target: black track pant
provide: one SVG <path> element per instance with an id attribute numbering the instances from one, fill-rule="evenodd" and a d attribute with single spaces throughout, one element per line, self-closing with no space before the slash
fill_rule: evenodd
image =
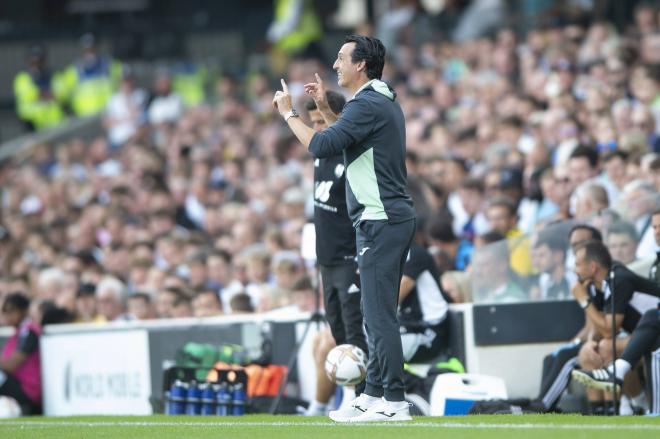
<path id="1" fill-rule="evenodd" d="M 347 343 L 357 346 L 367 353 L 368 349 L 363 326 L 363 318 L 361 310 L 361 297 L 359 277 L 357 273 L 357 263 L 329 266 L 325 265 L 320 266 L 323 288 L 326 317 L 333 337 L 338 345 Z"/>
<path id="2" fill-rule="evenodd" d="M 546 356 L 543 361 L 542 381 L 540 393 L 538 398 L 547 410 L 554 409 L 562 394 L 568 386 L 571 376 L 571 372 L 577 363 L 579 351 L 583 343 L 575 344 L 572 343 L 561 346 L 552 353 Z"/>
<path id="3" fill-rule="evenodd" d="M 403 355 L 397 313 L 399 288 L 405 262 L 415 233 L 416 221 L 413 219 L 402 223 L 390 224 L 386 221 L 367 220 L 360 222 L 356 231 L 356 240 L 362 292 L 362 306 L 367 334 L 369 353 L 365 393 L 375 397 L 385 396 L 388 401 L 402 401 L 404 397 L 403 368 Z"/>

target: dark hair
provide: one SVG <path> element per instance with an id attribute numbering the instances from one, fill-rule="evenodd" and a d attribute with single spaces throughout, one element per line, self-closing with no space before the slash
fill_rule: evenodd
<path id="1" fill-rule="evenodd" d="M 547 246 L 551 251 L 555 252 L 560 251 L 565 253 L 566 249 L 566 241 L 557 234 L 550 231 L 543 231 L 539 233 L 539 234 L 534 246 L 535 249 L 543 246 Z"/>
<path id="2" fill-rule="evenodd" d="M 428 233 L 431 239 L 445 243 L 449 243 L 454 242 L 458 239 L 453 230 L 452 225 L 449 221 L 443 220 L 436 220 L 429 226 Z"/>
<path id="3" fill-rule="evenodd" d="M 614 223 L 609 227 L 608 231 L 608 236 L 613 234 L 622 235 L 620 234 L 626 235 L 630 238 L 635 242 L 639 241 L 638 240 L 637 232 L 635 226 L 629 222 L 625 221 L 619 221 Z"/>
<path id="4" fill-rule="evenodd" d="M 366 70 L 366 74 L 369 79 L 381 79 L 386 55 L 386 49 L 380 40 L 376 38 L 359 35 L 350 35 L 345 38 L 344 43 L 356 43 L 351 58 L 351 62 L 355 64 L 363 60 L 365 61 Z"/>
<path id="5" fill-rule="evenodd" d="M 74 317 L 67 309 L 54 306 L 49 306 L 44 312 L 40 323 L 42 327 L 47 325 L 56 324 L 73 323 Z"/>
<path id="6" fill-rule="evenodd" d="M 337 114 L 341 113 L 346 102 L 345 97 L 341 94 L 332 90 L 328 90 L 325 94 L 330 108 L 333 113 Z M 306 102 L 305 107 L 307 111 L 317 110 L 317 107 L 316 103 L 312 98 Z"/>
<path id="7" fill-rule="evenodd" d="M 615 150 L 613 151 L 609 151 L 602 155 L 602 160 L 605 164 L 606 163 L 616 158 L 620 158 L 623 162 L 627 162 L 629 155 L 626 151 L 620 150 Z"/>
<path id="8" fill-rule="evenodd" d="M 251 299 L 249 295 L 243 292 L 235 295 L 230 299 L 230 306 L 233 311 L 243 312 L 247 312 L 249 313 L 254 312 L 254 308 L 251 303 Z"/>
<path id="9" fill-rule="evenodd" d="M 314 288 L 310 278 L 307 276 L 303 275 L 296 279 L 293 284 L 291 288 L 292 291 L 294 291 L 313 290 Z"/>
<path id="10" fill-rule="evenodd" d="M 578 158 L 583 158 L 587 159 L 591 168 L 596 168 L 598 164 L 599 159 L 597 149 L 583 145 L 579 145 L 574 149 L 568 160 Z"/>
<path id="11" fill-rule="evenodd" d="M 571 229 L 568 234 L 569 238 L 576 230 L 587 230 L 591 232 L 591 239 L 594 240 L 603 242 L 602 241 L 602 235 L 600 231 L 596 228 L 590 225 L 586 224 L 575 224 Z"/>
<path id="12" fill-rule="evenodd" d="M 483 181 L 475 178 L 465 178 L 460 185 L 460 189 L 477 191 L 482 194 L 484 193 L 485 189 Z"/>
<path id="13" fill-rule="evenodd" d="M 2 311 L 7 311 L 10 306 L 13 309 L 23 311 L 27 311 L 30 305 L 30 301 L 28 297 L 21 293 L 15 292 L 17 293 L 11 293 L 6 296 L 2 306 Z"/>
<path id="14" fill-rule="evenodd" d="M 498 231 L 493 230 L 481 235 L 479 235 L 479 237 L 482 241 L 484 245 L 490 244 L 504 240 L 506 237 L 504 234 Z"/>
<path id="15" fill-rule="evenodd" d="M 583 249 L 585 250 L 585 261 L 593 261 L 604 268 L 608 270 L 612 267 L 612 258 L 608 249 L 601 241 L 590 240 L 576 247 L 575 253 Z"/>
<path id="16" fill-rule="evenodd" d="M 506 209 L 512 217 L 517 215 L 517 211 L 515 202 L 511 198 L 507 196 L 500 196 L 492 199 L 488 204 L 488 208 L 497 207 L 502 207 Z"/>
<path id="17" fill-rule="evenodd" d="M 150 304 L 151 302 L 151 297 L 148 293 L 142 292 L 135 292 L 135 293 L 129 296 L 127 300 L 133 300 L 138 299 L 144 301 L 145 304 Z"/>

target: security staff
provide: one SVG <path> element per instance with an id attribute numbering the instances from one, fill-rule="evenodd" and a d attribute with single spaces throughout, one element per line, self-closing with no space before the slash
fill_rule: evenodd
<path id="1" fill-rule="evenodd" d="M 64 119 L 64 112 L 57 99 L 61 89 L 59 78 L 48 69 L 46 61 L 46 54 L 44 48 L 38 44 L 30 48 L 28 59 L 28 69 L 18 73 L 14 80 L 13 87 L 16 104 L 17 115 L 31 131 L 39 130 L 60 124 Z"/>
<path id="2" fill-rule="evenodd" d="M 102 111 L 117 88 L 122 75 L 122 68 L 120 63 L 108 57 L 99 54 L 94 35 L 86 34 L 81 39 L 81 45 L 83 49 L 83 57 L 66 69 L 62 75 L 64 94 L 74 114 L 80 117 L 93 115 Z"/>

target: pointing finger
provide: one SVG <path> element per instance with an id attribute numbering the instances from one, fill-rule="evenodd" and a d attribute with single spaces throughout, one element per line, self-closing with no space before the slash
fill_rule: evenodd
<path id="1" fill-rule="evenodd" d="M 288 87 L 284 79 L 281 79 L 281 82 L 283 90 L 285 93 L 289 93 Z"/>
<path id="2" fill-rule="evenodd" d="M 315 77 L 317 81 L 319 84 L 323 84 L 323 80 L 321 78 L 318 73 L 315 73 Z"/>

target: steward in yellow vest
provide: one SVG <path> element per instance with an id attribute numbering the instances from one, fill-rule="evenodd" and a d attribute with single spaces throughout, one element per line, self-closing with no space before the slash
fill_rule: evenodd
<path id="1" fill-rule="evenodd" d="M 27 69 L 18 73 L 14 79 L 13 88 L 16 105 L 17 114 L 19 118 L 29 129 L 34 131 L 58 125 L 64 120 L 64 112 L 58 100 L 61 95 L 61 81 L 57 75 L 52 74 L 47 67 L 45 49 L 41 46 L 33 46 L 30 50 Z"/>

